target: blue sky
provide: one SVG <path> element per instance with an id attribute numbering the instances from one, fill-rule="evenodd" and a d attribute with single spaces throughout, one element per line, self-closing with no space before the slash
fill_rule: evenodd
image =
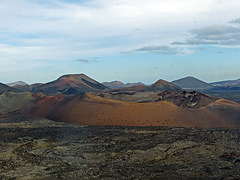
<path id="1" fill-rule="evenodd" d="M 239 12 L 240 6 L 240 1 L 236 0 L 227 1 L 223 0 L 145 0 L 55 0 L 48 1 L 32 0 L 2 0 L 0 4 L 0 55 L 1 71 L 0 82 L 7 83 L 22 80 L 28 83 L 43 82 L 54 80 L 63 74 L 72 73 L 84 73 L 100 82 L 118 80 L 125 82 L 142 82 L 148 84 L 153 83 L 159 79 L 164 79 L 170 81 L 190 75 L 208 82 L 240 78 L 240 16 Z"/>

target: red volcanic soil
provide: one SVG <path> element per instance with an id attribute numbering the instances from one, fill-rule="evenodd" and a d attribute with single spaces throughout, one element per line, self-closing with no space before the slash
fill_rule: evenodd
<path id="1" fill-rule="evenodd" d="M 76 96 L 70 96 L 60 95 L 40 98 L 36 102 L 32 104 L 30 109 L 27 110 L 36 117 L 47 118 L 57 121 L 72 123 L 78 125 L 99 125 L 104 126 L 108 125 L 127 126 L 161 126 L 184 127 L 204 127 L 208 128 L 213 127 L 233 127 L 240 126 L 239 120 L 239 116 L 233 116 L 240 113 L 240 104 L 225 100 L 220 99 L 203 107 L 194 109 L 181 107 L 177 106 L 171 102 L 162 101 L 151 103 L 146 103 L 126 102 L 104 98 L 87 93 Z"/>
<path id="2" fill-rule="evenodd" d="M 63 105 L 60 103 L 68 97 L 65 95 L 59 94 L 55 96 L 45 96 L 41 97 L 38 93 L 37 95 L 36 93 L 35 98 L 39 98 L 32 104 L 27 108 L 30 110 L 27 110 L 31 112 L 30 113 L 37 117 L 46 118 L 48 118 L 49 113 L 54 112 L 54 109 L 58 108 L 56 107 Z"/>
<path id="3" fill-rule="evenodd" d="M 162 90 L 175 91 L 181 91 L 183 90 L 179 87 L 167 81 L 161 79 L 159 80 L 152 85 L 152 86 L 148 88 L 148 91 Z"/>

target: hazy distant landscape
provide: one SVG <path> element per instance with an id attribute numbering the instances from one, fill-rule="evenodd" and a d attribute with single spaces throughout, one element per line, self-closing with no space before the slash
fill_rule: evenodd
<path id="1" fill-rule="evenodd" d="M 84 74 L 66 74 L 51 82 L 28 84 L 22 81 L 6 84 L 0 83 L 0 130 L 1 134 L 0 167 L 0 179 L 7 179 L 132 179 L 191 179 L 196 178 L 213 179 L 226 178 L 239 179 L 239 161 L 240 163 L 239 139 L 240 117 L 239 90 L 240 86 L 239 80 L 233 80 L 208 83 L 191 76 L 183 78 L 170 82 L 160 79 L 149 85 L 139 82 L 125 84 L 119 81 L 101 83 Z"/>
<path id="2" fill-rule="evenodd" d="M 171 83 L 161 79 L 149 86 L 141 84 L 114 89 L 110 89 L 110 82 L 107 87 L 84 74 L 70 74 L 61 76 L 56 80 L 42 84 L 36 83 L 32 85 L 20 84 L 13 83 L 13 88 L 1 83 L 1 90 L 2 94 L 0 96 L 1 116 L 8 116 L 8 114 L 18 114 L 33 118 L 43 118 L 53 120 L 59 122 L 65 122 L 79 125 L 130 126 L 161 126 L 184 127 L 239 127 L 239 120 L 240 106 L 234 96 L 225 90 L 217 90 L 224 95 L 235 101 L 226 100 L 216 96 L 210 96 L 216 87 L 195 78 L 189 77 L 177 80 Z M 200 93 L 200 92 L 211 92 L 207 94 Z M 111 83 L 116 85 L 116 82 Z"/>
<path id="3" fill-rule="evenodd" d="M 0 130 L 1 134 L 0 169 L 0 179 L 24 178 L 29 179 L 60 179 L 64 178 L 103 179 L 122 179 L 151 178 L 155 179 L 202 178 L 239 178 L 239 164 L 240 160 L 239 141 L 240 113 L 240 104 L 236 102 L 239 98 L 232 93 L 229 87 L 237 87 L 236 84 L 224 86 L 221 82 L 213 84 L 209 84 L 193 77 L 188 77 L 171 82 L 160 79 L 150 85 L 145 85 L 141 83 L 124 84 L 118 81 L 111 82 L 102 84 L 84 74 L 70 74 L 64 75 L 53 81 L 45 83 L 37 83 L 29 85 L 21 81 L 7 85 L 0 83 Z M 220 92 L 220 96 L 211 96 L 211 93 L 216 91 Z M 222 95 L 232 100 L 222 99 Z"/>
<path id="4" fill-rule="evenodd" d="M 235 179 L 239 178 L 240 154 L 239 148 L 240 104 L 235 102 L 203 94 L 197 91 L 210 90 L 215 87 L 192 77 L 188 77 L 171 83 L 160 79 L 151 85 L 147 86 L 141 83 L 132 84 L 133 86 L 116 87 L 119 82 L 105 83 L 108 87 L 100 83 L 84 74 L 71 74 L 61 76 L 57 80 L 43 84 L 28 85 L 23 82 L 11 83 L 12 87 L 1 84 L 0 105 L 0 137 L 1 150 L 0 155 L 0 179 L 126 179 L 177 179 L 181 178 L 185 179 L 200 178 L 208 179 L 229 178 Z M 111 89 L 112 83 L 116 89 Z"/>

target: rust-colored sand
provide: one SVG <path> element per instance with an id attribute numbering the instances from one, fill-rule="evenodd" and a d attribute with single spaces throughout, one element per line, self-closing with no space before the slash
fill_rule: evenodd
<path id="1" fill-rule="evenodd" d="M 61 96 L 42 99 L 35 103 L 35 108 L 31 113 L 39 117 L 43 117 L 43 116 L 56 121 L 60 121 L 72 123 L 79 125 L 109 125 L 132 126 L 161 126 L 184 127 L 231 127 L 240 126 L 237 122 L 239 121 L 239 117 L 231 117 L 229 118 L 223 114 L 234 113 L 240 113 L 240 105 L 231 101 L 219 100 L 204 107 L 196 109 L 185 108 L 174 105 L 172 102 L 163 101 L 152 103 L 144 103 L 126 102 L 108 99 L 90 94 L 85 94 L 72 98 L 72 99 L 66 96 Z M 221 108 L 226 112 L 219 111 L 219 108 Z"/>

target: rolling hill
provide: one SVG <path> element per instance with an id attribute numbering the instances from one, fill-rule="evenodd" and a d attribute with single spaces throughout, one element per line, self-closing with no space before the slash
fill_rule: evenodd
<path id="1" fill-rule="evenodd" d="M 126 85 L 120 81 L 113 81 L 111 82 L 103 82 L 102 84 L 107 87 L 111 89 L 124 88 L 126 87 Z"/>
<path id="2" fill-rule="evenodd" d="M 36 100 L 31 102 L 24 110 L 24 112 L 38 118 L 45 118 L 60 122 L 65 122 L 80 125 L 123 126 L 160 126 L 183 127 L 199 127 L 203 128 L 218 127 L 240 127 L 239 115 L 240 111 L 240 104 L 230 101 L 222 99 L 212 99 L 199 94 L 199 99 L 195 102 L 200 103 L 200 106 L 195 108 L 189 107 L 182 107 L 181 104 L 177 104 L 170 100 L 165 99 L 154 102 L 141 103 L 130 101 L 121 101 L 99 96 L 92 93 L 85 93 L 77 95 L 65 95 L 59 94 L 55 96 L 47 96 L 41 97 Z"/>
<path id="3" fill-rule="evenodd" d="M 10 91 L 6 91 L 1 94 L 0 95 L 0 114 L 3 113 L 8 113 L 14 111 L 19 110 L 26 106 L 27 104 L 33 100 L 35 100 L 34 95 L 34 94 L 27 92 L 23 92 L 17 93 Z"/>
<path id="4" fill-rule="evenodd" d="M 22 91 L 19 90 L 14 88 L 1 83 L 0 84 L 0 93 L 3 93 L 5 91 L 20 92 Z"/>
<path id="5" fill-rule="evenodd" d="M 134 83 L 129 83 L 125 84 L 120 81 L 113 81 L 111 82 L 103 82 L 102 84 L 106 86 L 111 89 L 115 89 L 124 88 L 137 86 L 142 85 L 140 86 L 145 86 L 144 84 L 140 82 Z"/>

